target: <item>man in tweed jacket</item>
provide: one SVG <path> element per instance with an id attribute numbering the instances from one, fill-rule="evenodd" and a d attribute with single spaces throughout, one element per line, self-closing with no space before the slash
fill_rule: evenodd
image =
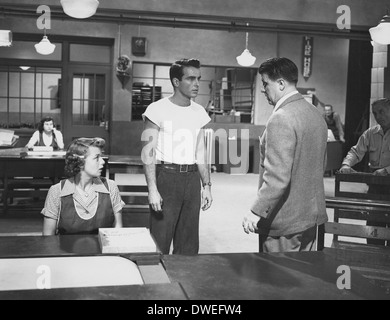
<path id="1" fill-rule="evenodd" d="M 270 104 L 274 106 L 273 113 L 268 121 L 266 128 L 260 140 L 260 153 L 259 188 L 257 197 L 249 213 L 244 217 L 243 224 L 244 232 L 259 232 L 260 252 L 312 251 L 316 249 L 316 234 L 317 226 L 327 221 L 323 176 L 326 164 L 327 126 L 319 110 L 303 98 L 296 89 L 298 78 L 298 70 L 295 64 L 287 58 L 273 58 L 264 62 L 259 69 L 263 84 L 262 91 Z"/>

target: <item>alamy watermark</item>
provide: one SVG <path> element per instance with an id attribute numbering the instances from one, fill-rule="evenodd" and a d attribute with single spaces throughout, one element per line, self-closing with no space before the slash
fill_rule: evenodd
<path id="1" fill-rule="evenodd" d="M 350 267 L 345 265 L 342 265 L 337 268 L 337 274 L 341 274 L 342 275 L 338 277 L 337 282 L 337 288 L 340 290 L 351 290 L 351 269 Z"/>
<path id="2" fill-rule="evenodd" d="M 213 132 L 213 139 L 196 161 L 199 164 L 210 164 L 218 162 L 218 164 L 227 164 L 231 165 L 231 174 L 240 174 L 248 172 L 248 159 L 250 147 L 250 133 L 249 129 L 225 129 L 221 128 Z M 175 163 L 188 163 L 188 161 L 196 151 L 198 142 L 199 130 L 197 132 L 187 129 L 173 130 L 171 121 L 165 122 L 163 131 L 167 131 L 173 133 L 166 136 L 162 134 L 158 137 L 155 136 L 155 131 L 151 129 L 145 129 L 141 136 L 141 141 L 146 143 L 142 150 L 141 157 L 144 164 L 156 164 L 153 151 L 156 144 L 160 148 L 162 153 L 170 158 L 175 159 Z M 161 139 L 158 143 L 154 139 Z"/>
<path id="3" fill-rule="evenodd" d="M 44 289 L 51 289 L 51 270 L 49 266 L 45 265 L 41 265 L 37 268 L 36 273 L 39 275 L 37 279 L 36 284 L 37 289 L 43 290 Z"/>
<path id="4" fill-rule="evenodd" d="M 351 28 L 351 10 L 349 6 L 347 5 L 340 5 L 337 9 L 337 14 L 341 14 L 340 15 L 337 19 L 336 24 L 338 29 L 341 30 L 350 30 Z"/>

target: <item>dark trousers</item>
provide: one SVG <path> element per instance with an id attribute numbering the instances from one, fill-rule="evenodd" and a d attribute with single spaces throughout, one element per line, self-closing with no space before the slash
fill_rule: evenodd
<path id="1" fill-rule="evenodd" d="M 201 191 L 200 176 L 198 171 L 183 173 L 176 172 L 173 170 L 167 169 L 157 166 L 156 177 L 157 175 L 157 188 L 163 200 L 162 212 L 156 212 L 151 209 L 151 222 L 150 231 L 156 241 L 159 248 L 163 254 L 169 254 L 171 245 L 173 240 L 173 254 L 192 255 L 198 254 L 199 248 L 199 220 L 201 201 Z"/>
<path id="2" fill-rule="evenodd" d="M 369 188 L 367 193 L 372 194 L 378 194 L 389 195 L 389 199 L 390 197 L 390 188 L 389 186 L 377 185 L 369 185 Z M 370 220 L 370 218 L 368 218 L 366 224 L 367 226 L 380 227 L 390 227 L 389 225 L 383 222 L 379 222 Z M 371 239 L 367 239 L 367 244 L 380 245 L 386 246 L 386 241 L 382 240 Z M 387 246 L 390 246 L 390 241 L 387 241 Z M 383 212 L 383 215 L 388 214 L 388 212 Z"/>

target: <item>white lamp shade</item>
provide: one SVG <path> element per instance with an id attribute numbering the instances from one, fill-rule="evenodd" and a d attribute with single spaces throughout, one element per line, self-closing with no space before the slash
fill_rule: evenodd
<path id="1" fill-rule="evenodd" d="M 239 65 L 247 67 L 251 66 L 255 63 L 256 59 L 256 57 L 252 56 L 252 55 L 248 49 L 245 49 L 241 55 L 236 57 L 237 61 Z"/>
<path id="2" fill-rule="evenodd" d="M 99 1 L 97 0 L 61 0 L 61 4 L 65 13 L 69 16 L 74 18 L 81 19 L 89 18 L 95 14 L 97 9 L 99 5 Z"/>
<path id="3" fill-rule="evenodd" d="M 386 15 L 377 26 L 369 29 L 370 34 L 373 41 L 379 44 L 385 45 L 389 45 L 390 43 L 390 16 Z"/>
<path id="4" fill-rule="evenodd" d="M 11 46 L 12 42 L 12 32 L 9 30 L 0 30 L 0 47 L 3 47 L 1 46 L 7 47 Z"/>
<path id="5" fill-rule="evenodd" d="M 44 36 L 40 43 L 36 44 L 35 43 L 35 48 L 38 53 L 44 55 L 48 55 L 53 53 L 55 49 L 56 46 L 50 42 L 47 36 Z"/>

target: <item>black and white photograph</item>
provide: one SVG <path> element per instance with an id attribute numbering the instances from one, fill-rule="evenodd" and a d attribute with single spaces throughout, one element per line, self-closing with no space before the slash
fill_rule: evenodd
<path id="1" fill-rule="evenodd" d="M 191 0 L 0 0 L 0 300 L 130 300 L 132 312 L 140 319 L 166 318 L 175 319 L 217 317 L 227 319 L 245 319 L 258 310 L 258 301 L 285 300 L 390 300 L 390 51 L 390 0 Z"/>

